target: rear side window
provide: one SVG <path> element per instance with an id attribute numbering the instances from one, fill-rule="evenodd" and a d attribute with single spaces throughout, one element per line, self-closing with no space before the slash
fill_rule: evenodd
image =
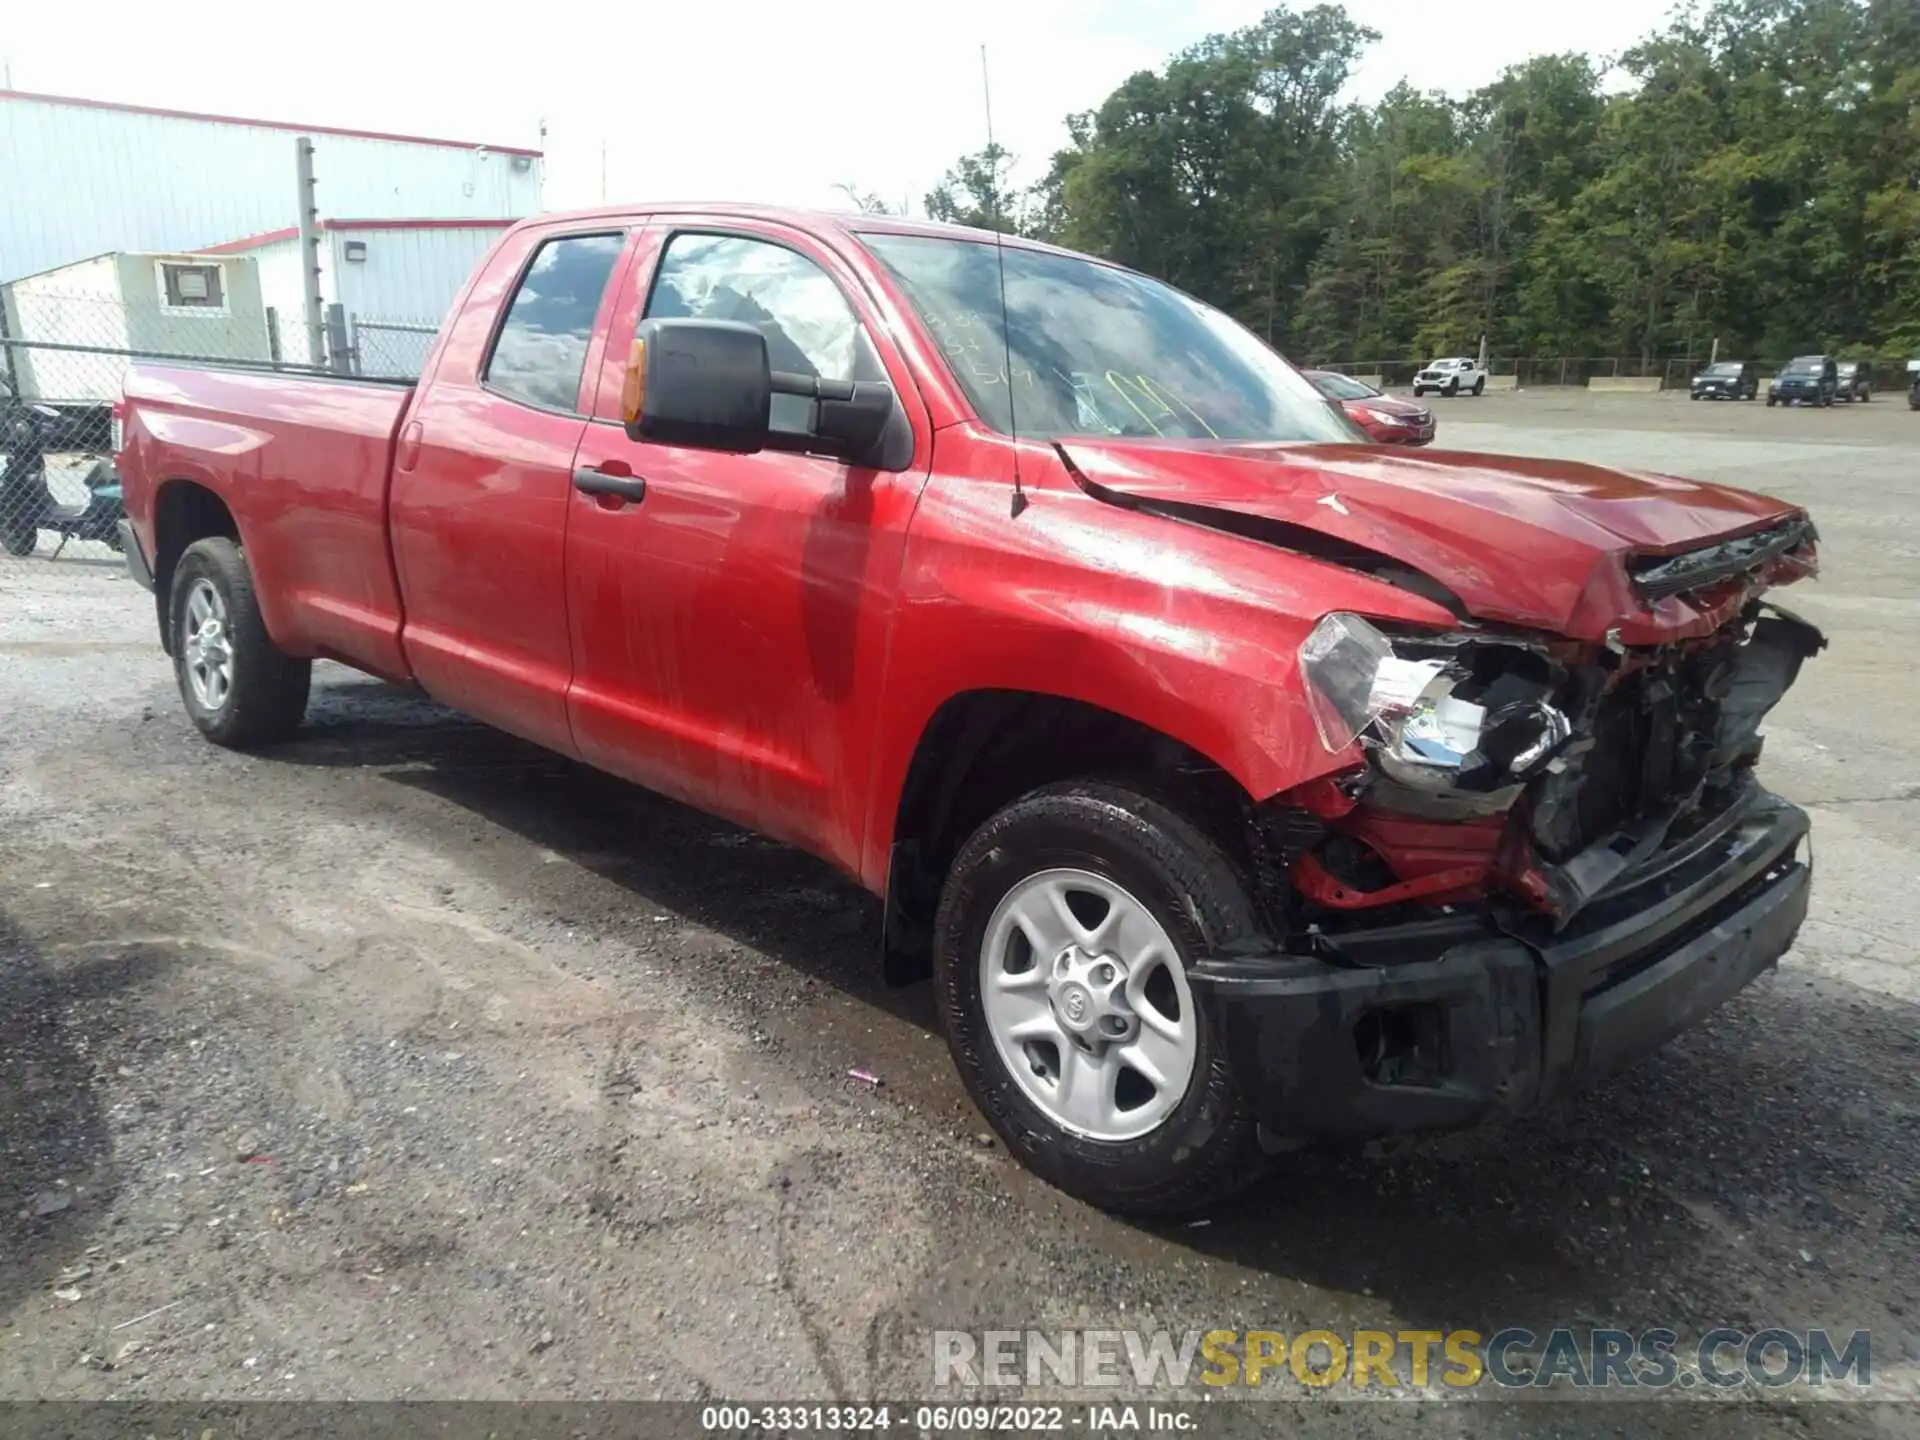
<path id="1" fill-rule="evenodd" d="M 559 237 L 542 244 L 512 298 L 485 371 L 485 381 L 495 391 L 536 406 L 566 411 L 576 410 L 583 367 L 599 305 L 625 238 L 619 234 Z"/>

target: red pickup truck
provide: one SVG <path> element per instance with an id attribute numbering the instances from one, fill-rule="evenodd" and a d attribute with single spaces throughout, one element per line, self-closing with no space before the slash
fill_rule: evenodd
<path id="1" fill-rule="evenodd" d="M 1778 961 L 1804 918 L 1810 883 L 1806 816 L 1756 782 L 1760 722 L 1824 639 L 1762 594 L 1814 572 L 1816 532 L 1798 507 L 1717 486 L 1575 464 L 1374 445 L 1270 349 L 1220 313 L 1142 275 L 1038 244 L 880 217 L 668 205 L 538 217 L 509 230 L 460 295 L 416 385 L 138 366 L 123 401 L 127 560 L 152 590 L 190 718 L 216 744 L 260 747 L 296 731 L 318 656 L 416 687 L 461 712 L 820 855 L 885 900 L 885 966 L 901 982 L 932 973 L 950 1050 L 973 1098 L 1016 1156 L 1068 1191 L 1119 1210 L 1189 1209 L 1235 1187 L 1289 1146 L 1459 1126 L 1532 1108 L 1659 1045 Z"/>

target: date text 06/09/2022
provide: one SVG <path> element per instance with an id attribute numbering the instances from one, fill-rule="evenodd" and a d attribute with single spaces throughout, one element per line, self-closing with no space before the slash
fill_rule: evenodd
<path id="1" fill-rule="evenodd" d="M 1080 1431 L 1102 1434 L 1124 1432 L 1183 1434 L 1196 1432 L 1199 1421 L 1193 1407 L 1118 1402 L 1080 1405 L 961 1403 L 838 1405 L 750 1404 L 703 1406 L 700 1417 L 701 1430 L 715 1433 L 744 1432 L 778 1434 L 888 1432 L 897 1427 L 915 1434 L 967 1434 L 1000 1433 L 1018 1435 Z"/>

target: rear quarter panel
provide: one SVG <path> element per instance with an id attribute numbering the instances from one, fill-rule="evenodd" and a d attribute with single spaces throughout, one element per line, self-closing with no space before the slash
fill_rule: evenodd
<path id="1" fill-rule="evenodd" d="M 171 484 L 194 483 L 218 494 L 234 517 L 255 579 L 265 623 L 277 644 L 296 655 L 328 656 L 391 678 L 407 673 L 399 645 L 400 605 L 386 529 L 386 496 L 396 435 L 411 393 L 398 387 L 339 380 L 179 367 L 138 367 L 127 381 L 126 447 L 122 456 L 130 512 L 148 554 L 158 556 L 155 523 Z"/>

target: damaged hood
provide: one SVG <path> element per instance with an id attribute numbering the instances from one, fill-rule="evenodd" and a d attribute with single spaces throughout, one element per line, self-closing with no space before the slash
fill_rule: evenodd
<path id="1" fill-rule="evenodd" d="M 1445 590 L 1463 615 L 1597 641 L 1616 629 L 1627 644 L 1651 643 L 1711 632 L 1765 585 L 1811 571 L 1811 538 L 1776 555 L 1762 548 L 1750 569 L 1720 567 L 1694 592 L 1650 594 L 1634 580 L 1649 558 L 1703 552 L 1726 540 L 1804 521 L 1804 511 L 1784 502 L 1712 484 L 1558 460 L 1336 445 L 1281 445 L 1070 439 L 1057 444 L 1076 481 L 1098 499 L 1221 528 L 1365 569 L 1384 559 Z"/>

